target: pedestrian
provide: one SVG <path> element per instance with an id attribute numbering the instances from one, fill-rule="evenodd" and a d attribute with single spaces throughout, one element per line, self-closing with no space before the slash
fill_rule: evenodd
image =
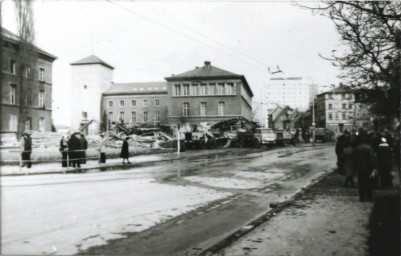
<path id="1" fill-rule="evenodd" d="M 68 142 L 68 147 L 70 154 L 70 162 L 72 162 L 72 167 L 76 167 L 81 168 L 79 158 L 80 157 L 79 153 L 80 147 L 80 142 L 78 138 L 76 137 L 76 133 L 73 133 L 70 138 Z"/>
<path id="2" fill-rule="evenodd" d="M 349 134 L 348 130 L 345 130 L 343 134 L 337 138 L 337 140 L 335 150 L 337 157 L 337 162 L 338 172 L 343 173 L 344 173 L 343 166 L 342 155 L 344 148 L 345 148 L 351 145 L 350 132 Z"/>
<path id="3" fill-rule="evenodd" d="M 122 145 L 120 157 L 123 158 L 123 164 L 125 164 L 125 160 L 127 160 L 127 163 L 130 163 L 129 158 L 129 149 L 128 136 L 126 136 L 124 140 Z"/>
<path id="4" fill-rule="evenodd" d="M 86 151 L 88 147 L 88 143 L 84 135 L 84 134 L 81 133 L 79 137 L 80 143 L 80 161 L 81 164 L 86 164 Z"/>
<path id="5" fill-rule="evenodd" d="M 342 158 L 344 165 L 344 171 L 346 176 L 345 187 L 351 186 L 352 188 L 354 185 L 354 178 L 355 174 L 353 166 L 352 155 L 352 148 L 353 147 L 349 146 L 345 148 L 343 152 Z"/>
<path id="6" fill-rule="evenodd" d="M 60 141 L 60 145 L 59 149 L 62 155 L 62 167 L 67 167 L 67 163 L 68 147 L 68 142 L 66 138 L 67 137 L 62 136 L 62 139 Z"/>
<path id="7" fill-rule="evenodd" d="M 106 139 L 104 135 L 105 134 L 101 134 L 100 136 L 101 138 L 99 150 L 100 156 L 99 162 L 102 163 L 106 163 Z"/>
<path id="8" fill-rule="evenodd" d="M 19 144 L 21 152 L 21 165 L 19 166 L 23 167 L 25 166 L 25 162 L 23 161 L 24 157 L 24 152 L 25 136 L 23 135 L 21 135 L 19 142 Z"/>
<path id="9" fill-rule="evenodd" d="M 29 133 L 24 133 L 24 150 L 22 155 L 23 165 L 24 167 L 26 162 L 27 168 L 31 168 L 32 164 L 31 160 L 32 146 L 32 141 Z"/>
<path id="10" fill-rule="evenodd" d="M 370 177 L 372 175 L 375 165 L 375 159 L 372 148 L 368 142 L 362 142 L 361 140 L 361 144 L 357 146 L 353 149 L 352 157 L 353 161 L 353 167 L 357 175 L 358 179 L 358 183 L 359 197 L 361 202 L 368 201 L 372 200 L 372 181 Z"/>
<path id="11" fill-rule="evenodd" d="M 392 150 L 387 142 L 386 138 L 382 137 L 381 142 L 378 147 L 377 154 L 377 170 L 379 175 L 380 187 L 383 188 L 388 188 L 392 187 L 392 178 L 391 173 L 393 162 Z"/>

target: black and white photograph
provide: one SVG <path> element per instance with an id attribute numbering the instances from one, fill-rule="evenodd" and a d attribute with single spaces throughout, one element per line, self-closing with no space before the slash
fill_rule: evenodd
<path id="1" fill-rule="evenodd" d="M 401 73 L 401 1 L 187 0 L 0 0 L 0 255 L 54 255 L 269 256 L 283 255 L 306 256 L 357 256 L 400 255 L 400 95 Z"/>

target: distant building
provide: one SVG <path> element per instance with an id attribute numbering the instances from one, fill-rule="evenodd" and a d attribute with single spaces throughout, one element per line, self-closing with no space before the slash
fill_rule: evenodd
<path id="1" fill-rule="evenodd" d="M 373 117 L 371 112 L 370 105 L 362 103 L 355 103 L 354 106 L 354 112 L 355 110 L 354 119 L 355 129 L 361 128 L 368 129 L 373 129 Z"/>
<path id="2" fill-rule="evenodd" d="M 168 103 L 167 86 L 167 82 L 149 82 L 145 83 L 128 83 L 114 84 L 107 89 L 103 94 L 102 113 L 106 113 L 110 121 L 134 124 L 151 124 L 155 125 L 167 123 L 167 107 Z"/>
<path id="3" fill-rule="evenodd" d="M 106 91 L 111 85 L 113 77 L 113 67 L 96 56 L 92 55 L 74 62 L 70 64 L 71 66 L 72 77 L 71 82 L 71 101 L 70 105 L 71 113 L 71 120 L 70 124 L 73 131 L 76 131 L 90 122 L 92 123 L 83 131 L 86 134 L 98 134 L 100 130 L 101 116 L 101 109 L 102 93 Z"/>
<path id="4" fill-rule="evenodd" d="M 20 70 L 18 61 L 19 41 L 19 37 L 2 27 L 2 44 L 1 49 L 2 53 L 1 88 L 1 132 L 18 132 L 18 125 L 23 123 L 24 127 L 20 130 L 52 131 L 52 65 L 56 57 L 35 46 L 34 50 L 36 54 L 35 58 L 35 67 L 27 67 L 22 71 L 25 78 L 24 86 L 31 86 L 30 93 L 26 95 L 25 99 L 21 99 L 20 95 L 22 87 L 19 74 Z M 20 104 L 26 104 L 28 110 L 25 119 L 20 122 L 20 111 L 19 113 Z"/>
<path id="5" fill-rule="evenodd" d="M 301 77 L 272 77 L 268 82 L 266 87 L 265 98 L 265 102 L 275 105 L 286 106 L 303 111 L 307 110 L 314 97 L 318 92 L 317 85 L 308 80 L 306 80 Z"/>
<path id="6" fill-rule="evenodd" d="M 240 75 L 212 66 L 210 62 L 205 61 L 204 66 L 196 68 L 184 73 L 165 78 L 168 83 L 168 121 L 171 123 L 188 123 L 192 125 L 200 124 L 202 122 L 215 122 L 238 117 L 243 117 L 248 120 L 252 120 L 252 100 L 253 94 L 244 75 Z"/>

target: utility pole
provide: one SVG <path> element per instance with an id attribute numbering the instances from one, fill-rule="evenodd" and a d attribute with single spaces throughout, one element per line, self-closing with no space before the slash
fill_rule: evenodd
<path id="1" fill-rule="evenodd" d="M 314 111 L 315 105 L 315 98 L 313 98 L 312 114 L 312 136 L 313 138 L 312 145 L 315 146 L 315 124 L 316 126 L 315 121 L 315 109 Z"/>

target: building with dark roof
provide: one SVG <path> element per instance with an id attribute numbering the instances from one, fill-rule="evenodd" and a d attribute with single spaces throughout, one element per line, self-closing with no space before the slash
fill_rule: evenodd
<path id="1" fill-rule="evenodd" d="M 170 123 L 188 123 L 194 125 L 199 124 L 202 122 L 207 122 L 211 123 L 238 117 L 243 117 L 248 120 L 252 120 L 252 101 L 253 93 L 244 75 L 237 74 L 212 66 L 209 61 L 205 61 L 204 66 L 176 75 L 164 78 L 168 81 L 168 119 Z"/>
<path id="2" fill-rule="evenodd" d="M 2 53 L 1 88 L 1 128 L 0 132 L 21 132 L 29 130 L 44 131 L 52 131 L 52 65 L 56 57 L 34 45 L 33 50 L 35 54 L 32 62 L 27 66 L 19 61 L 20 40 L 18 36 L 3 28 L 2 29 L 2 42 L 1 49 Z"/>

